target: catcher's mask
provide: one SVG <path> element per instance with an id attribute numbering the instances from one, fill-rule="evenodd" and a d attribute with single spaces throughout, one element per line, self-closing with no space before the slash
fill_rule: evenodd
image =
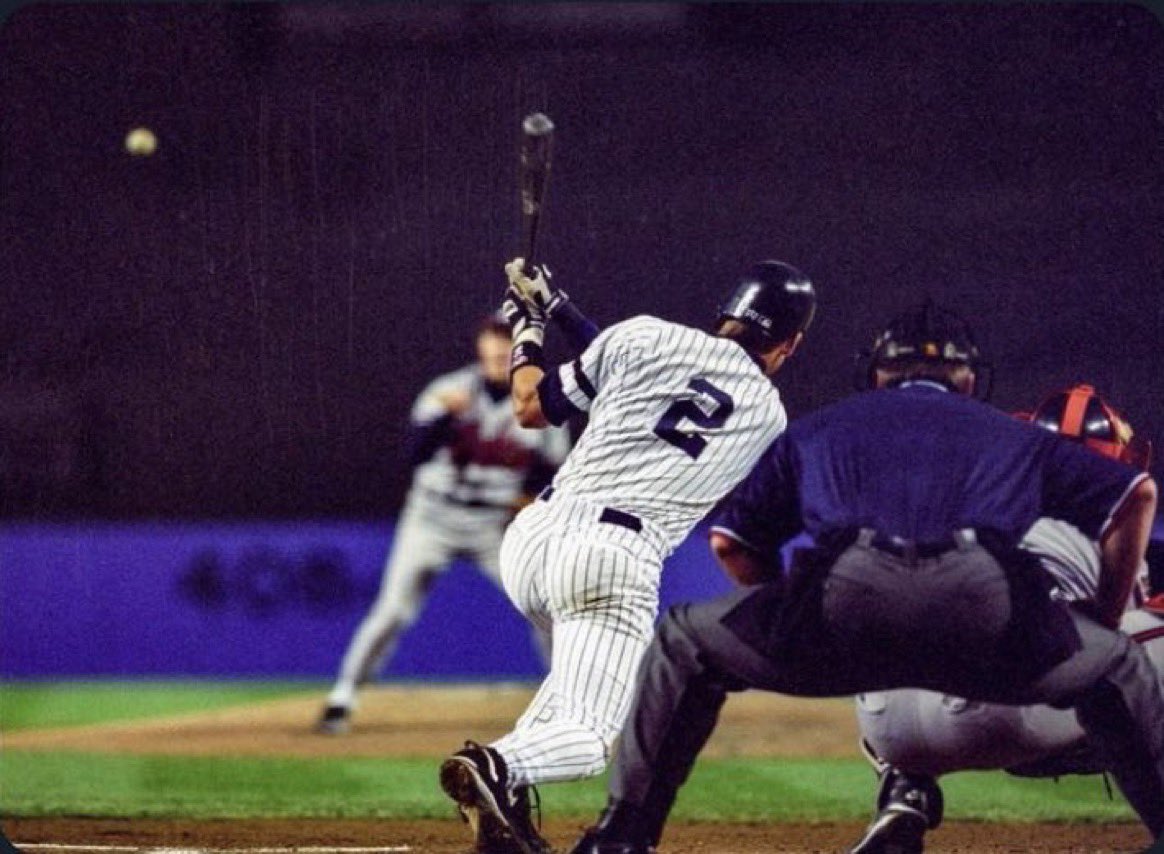
<path id="1" fill-rule="evenodd" d="M 975 374 L 973 397 L 988 399 L 993 379 L 993 367 L 983 360 L 969 324 L 954 312 L 941 308 L 930 298 L 923 303 L 894 317 L 870 346 L 859 351 L 856 357 L 855 385 L 859 389 L 875 388 L 877 369 L 904 369 L 913 364 L 924 363 L 968 366 Z"/>
<path id="2" fill-rule="evenodd" d="M 1127 419 L 1087 384 L 1079 384 L 1057 391 L 1045 397 L 1027 418 L 1031 423 L 1080 442 L 1100 454 L 1143 469 L 1150 467 L 1152 452 L 1151 442 L 1137 437 Z"/>

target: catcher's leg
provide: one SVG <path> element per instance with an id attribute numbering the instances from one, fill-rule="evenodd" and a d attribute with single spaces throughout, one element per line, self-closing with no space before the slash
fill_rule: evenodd
<path id="1" fill-rule="evenodd" d="M 936 779 L 929 775 L 906 772 L 886 762 L 878 756 L 866 740 L 862 739 L 860 744 L 862 752 L 874 767 L 879 779 L 874 816 L 862 837 L 850 850 L 850 854 L 915 854 L 924 850 L 924 835 L 926 830 L 936 828 L 941 822 L 944 809 L 944 800 Z"/>
<path id="2" fill-rule="evenodd" d="M 1070 659 L 1054 668 L 1034 687 L 1048 701 L 1074 705 L 1079 722 L 1105 761 L 1126 799 L 1155 838 L 1164 833 L 1164 686 L 1142 647 L 1124 634 L 1104 628 L 1085 617 L 1073 614 L 1084 648 Z"/>

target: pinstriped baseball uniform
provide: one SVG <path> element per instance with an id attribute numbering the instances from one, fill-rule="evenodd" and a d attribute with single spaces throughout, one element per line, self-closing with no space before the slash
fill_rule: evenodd
<path id="1" fill-rule="evenodd" d="M 1010 706 L 979 702 L 917 689 L 862 694 L 856 699 L 860 730 L 879 757 L 904 770 L 936 776 L 959 770 L 1001 768 L 1030 762 L 1066 751 L 1086 740 L 1073 710 L 1056 709 L 1046 705 Z M 1069 523 L 1044 517 L 1036 522 L 1022 540 L 1022 547 L 1039 555 L 1045 569 L 1055 580 L 1058 592 L 1064 600 L 1093 599 L 1098 587 L 1101 563 L 1098 545 Z M 1141 633 L 1145 648 L 1158 671 L 1164 673 L 1164 616 L 1128 609 L 1120 627 L 1130 634 Z M 1129 602 L 1129 609 L 1139 605 L 1147 588 L 1147 564 L 1142 567 L 1138 585 Z"/>
<path id="2" fill-rule="evenodd" d="M 787 421 L 777 390 L 752 358 L 735 342 L 653 317 L 639 316 L 615 325 L 600 334 L 578 359 L 546 374 L 537 391 L 544 415 L 554 424 L 582 411 L 589 414 L 588 426 L 556 476 L 548 495 L 523 510 L 507 530 L 501 549 L 502 580 L 513 603 L 535 624 L 554 633 L 551 671 L 513 731 L 491 745 L 505 758 L 513 786 L 577 779 L 602 772 L 628 710 L 638 664 L 653 634 L 662 562 L 721 497 L 742 479 Z"/>
<path id="3" fill-rule="evenodd" d="M 491 392 L 477 365 L 471 365 L 436 378 L 420 394 L 411 411 L 412 427 L 422 429 L 449 415 L 440 401 L 443 394 L 462 391 L 469 396 L 468 408 L 449 423 L 433 456 L 415 468 L 412 484 L 397 525 L 379 596 L 352 638 L 327 701 L 330 706 L 355 707 L 357 685 L 369 680 L 392 654 L 401 631 L 414 621 L 432 577 L 446 570 L 457 556 L 468 556 L 491 580 L 500 583 L 498 554 L 505 523 L 523 491 L 524 481 L 534 465 L 558 466 L 570 450 L 567 432 L 559 429 L 539 430 L 522 428 L 516 421 L 508 393 Z"/>

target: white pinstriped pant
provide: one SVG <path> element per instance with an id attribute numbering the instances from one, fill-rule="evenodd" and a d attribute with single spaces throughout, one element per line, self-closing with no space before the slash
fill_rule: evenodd
<path id="1" fill-rule="evenodd" d="M 552 659 L 550 671 L 511 733 L 492 743 L 508 764 L 512 786 L 573 780 L 600 774 L 607 765 L 614 742 L 628 714 L 639 664 L 653 635 L 663 551 L 647 531 L 641 533 L 597 520 L 602 508 L 556 493 L 550 502 L 538 500 L 521 512 L 506 532 L 501 549 L 502 581 L 511 600 L 528 619 L 544 630 L 552 628 Z"/>

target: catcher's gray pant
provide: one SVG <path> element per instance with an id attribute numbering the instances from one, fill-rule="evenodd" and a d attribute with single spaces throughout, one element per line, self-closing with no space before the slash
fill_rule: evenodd
<path id="1" fill-rule="evenodd" d="M 514 786 L 581 779 L 602 772 L 629 708 L 638 665 L 651 638 L 657 612 L 663 541 L 648 530 L 636 531 L 602 520 L 603 508 L 556 493 L 549 502 L 540 499 L 523 510 L 506 531 L 501 553 L 503 581 L 513 603 L 536 625 L 553 631 L 551 670 L 511 733 L 492 743 L 505 761 Z"/>
<path id="2" fill-rule="evenodd" d="M 975 654 L 990 656 L 989 635 L 997 636 L 1010 619 L 1010 604 L 999 564 L 981 547 L 962 548 L 934 559 L 907 562 L 859 545 L 843 551 L 824 585 L 823 616 L 831 636 L 841 639 L 844 657 L 832 654 L 832 663 L 848 661 L 844 672 L 823 672 L 813 666 L 812 651 L 770 647 L 765 653 L 745 641 L 723 621 L 753 597 L 772 596 L 774 587 L 747 588 L 708 603 L 679 606 L 668 611 L 641 666 L 637 692 L 612 770 L 609 790 L 613 799 L 634 806 L 645 819 L 645 833 L 657 839 L 675 796 L 711 732 L 728 691 L 752 688 L 811 696 L 835 696 L 909 685 L 908 660 L 915 656 L 929 681 L 942 663 L 928 660 L 942 644 L 918 646 L 896 665 L 898 684 L 885 684 L 877 669 L 887 641 L 916 632 L 953 643 L 949 630 L 976 634 L 962 639 Z M 951 683 L 925 686 L 971 698 L 993 692 L 992 699 L 1015 703 L 1042 701 L 1074 706 L 1080 723 L 1107 759 L 1121 790 L 1155 837 L 1164 831 L 1164 687 L 1142 648 L 1125 636 L 1072 613 L 1083 648 L 1006 698 L 986 685 L 969 683 L 953 666 Z M 965 610 L 972 596 L 976 618 L 950 619 Z"/>
<path id="3" fill-rule="evenodd" d="M 372 679 L 394 652 L 401 633 L 415 621 L 432 582 L 459 556 L 471 558 L 487 578 L 501 587 L 499 552 L 507 511 L 501 509 L 461 507 L 426 495 L 423 490 L 413 489 L 400 516 L 377 599 L 356 630 L 344 655 L 336 682 L 328 696 L 328 704 L 352 708 L 356 705 L 358 687 Z M 549 645 L 549 635 L 535 631 L 535 643 L 545 658 Z"/>
<path id="4" fill-rule="evenodd" d="M 961 770 L 1006 768 L 1031 763 L 1079 750 L 1086 742 L 1086 736 L 1072 710 L 1043 705 L 1012 706 L 980 702 L 918 688 L 860 694 L 855 701 L 860 732 L 879 758 L 906 772 L 937 776 Z M 1126 612 L 1119 628 L 1142 645 L 1158 674 L 1164 677 L 1164 614 L 1141 609 Z"/>

